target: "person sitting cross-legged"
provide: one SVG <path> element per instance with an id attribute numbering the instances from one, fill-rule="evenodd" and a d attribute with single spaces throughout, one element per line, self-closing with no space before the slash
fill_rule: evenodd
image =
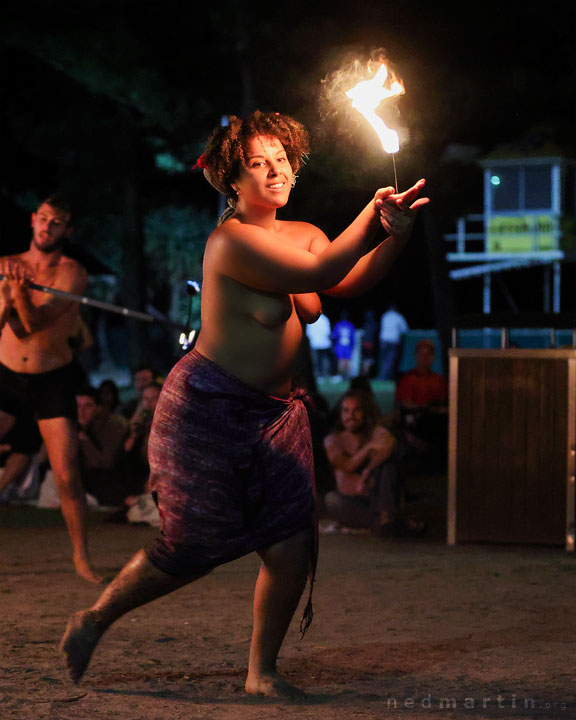
<path id="1" fill-rule="evenodd" d="M 398 473 L 395 459 L 396 439 L 387 429 L 377 424 L 378 410 L 369 394 L 360 390 L 349 390 L 341 401 L 340 418 L 335 431 L 325 438 L 325 447 L 328 458 L 333 468 L 337 489 L 326 494 L 324 502 L 328 514 L 340 525 L 349 528 L 369 528 L 376 535 L 420 535 L 427 529 L 424 522 L 402 516 L 397 506 Z"/>
<path id="2" fill-rule="evenodd" d="M 98 391 L 91 387 L 86 387 L 79 390 L 76 397 L 78 411 L 80 459 L 82 482 L 85 490 L 97 499 L 100 504 L 112 506 L 118 505 L 128 493 L 119 467 L 119 463 L 123 449 L 123 442 L 128 430 L 128 423 L 121 415 L 111 412 L 98 402 Z"/>

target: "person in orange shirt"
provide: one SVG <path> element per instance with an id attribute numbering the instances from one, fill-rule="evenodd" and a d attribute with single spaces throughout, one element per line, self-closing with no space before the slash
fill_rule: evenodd
<path id="1" fill-rule="evenodd" d="M 406 409 L 439 408 L 447 408 L 448 388 L 445 376 L 432 371 L 435 358 L 435 349 L 434 342 L 429 339 L 422 339 L 417 344 L 415 354 L 416 366 L 402 376 L 398 383 L 396 391 L 396 399 L 399 404 Z"/>
<path id="2" fill-rule="evenodd" d="M 396 405 L 403 437 L 408 454 L 414 455 L 444 463 L 445 459 L 447 438 L 448 386 L 444 376 L 432 370 L 435 358 L 435 343 L 429 339 L 422 339 L 417 344 L 415 354 L 415 367 L 403 375 L 398 382 L 396 390 Z"/>

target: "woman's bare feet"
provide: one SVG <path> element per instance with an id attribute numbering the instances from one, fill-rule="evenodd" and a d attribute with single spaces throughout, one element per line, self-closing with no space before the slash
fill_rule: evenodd
<path id="1" fill-rule="evenodd" d="M 245 691 L 249 694 L 286 699 L 292 701 L 300 702 L 305 700 L 306 696 L 305 692 L 287 682 L 277 672 L 272 672 L 253 676 L 249 675 L 245 684 Z"/>
<path id="2" fill-rule="evenodd" d="M 94 613 L 89 610 L 85 610 L 73 614 L 70 618 L 65 632 L 58 647 L 59 651 L 65 658 L 72 681 L 77 684 L 83 675 L 89 663 L 92 653 L 104 631 L 95 620 Z"/>

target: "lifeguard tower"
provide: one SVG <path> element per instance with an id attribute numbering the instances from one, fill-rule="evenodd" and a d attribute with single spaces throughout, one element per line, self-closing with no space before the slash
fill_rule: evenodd
<path id="1" fill-rule="evenodd" d="M 561 271 L 563 263 L 576 261 L 576 236 L 570 224 L 576 213 L 576 162 L 559 156 L 539 156 L 505 157 L 493 155 L 480 162 L 484 170 L 484 213 L 462 217 L 457 220 L 457 232 L 444 236 L 450 244 L 447 257 L 450 264 L 459 266 L 450 270 L 451 280 L 459 281 L 480 276 L 484 277 L 482 305 L 483 313 L 490 314 L 492 307 L 492 274 L 541 265 L 543 272 L 543 312 L 561 313 Z"/>
<path id="2" fill-rule="evenodd" d="M 454 347 L 450 350 L 450 402 L 448 522 L 447 543 L 476 542 L 564 545 L 567 551 L 575 551 L 576 432 L 576 317 L 561 314 L 561 274 L 563 264 L 576 261 L 574 225 L 576 163 L 560 156 L 542 153 L 538 156 L 507 157 L 493 155 L 480 162 L 484 170 L 484 213 L 458 219 L 456 233 L 447 236 L 451 279 L 458 281 L 483 276 L 483 313 L 474 327 L 485 333 L 494 330 L 493 322 L 502 320 L 500 348 L 488 345 L 458 346 L 458 331 L 453 332 Z M 543 313 L 537 315 L 546 325 L 523 325 L 527 318 L 517 310 L 503 318 L 492 312 L 492 275 L 537 266 L 542 268 Z M 512 328 L 552 328 L 548 346 L 509 342 L 508 331 Z M 572 347 L 556 343 L 554 332 L 563 327 L 572 332 Z"/>

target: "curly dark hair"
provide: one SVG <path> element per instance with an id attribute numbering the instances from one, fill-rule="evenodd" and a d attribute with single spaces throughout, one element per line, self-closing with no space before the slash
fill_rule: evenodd
<path id="1" fill-rule="evenodd" d="M 249 141 L 256 136 L 277 138 L 282 144 L 286 152 L 288 160 L 294 173 L 298 171 L 309 148 L 308 134 L 303 125 L 291 117 L 280 113 L 262 112 L 257 110 L 243 120 L 235 116 L 230 116 L 228 126 L 218 127 L 212 134 L 208 140 L 203 158 L 206 167 L 204 173 L 210 184 L 227 197 L 230 206 L 234 208 L 238 197 L 231 184 L 238 178 L 240 169 L 245 160 Z"/>

